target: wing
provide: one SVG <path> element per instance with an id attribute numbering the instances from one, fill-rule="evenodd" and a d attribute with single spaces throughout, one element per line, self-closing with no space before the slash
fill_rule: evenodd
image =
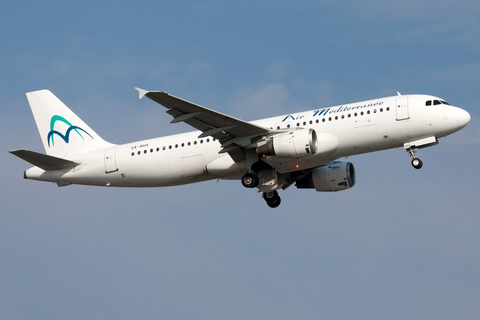
<path id="1" fill-rule="evenodd" d="M 242 148 L 252 148 L 256 146 L 256 141 L 263 140 L 269 135 L 278 133 L 277 131 L 267 128 L 255 125 L 198 105 L 168 94 L 164 92 L 152 91 L 148 91 L 138 88 L 135 89 L 139 92 L 139 98 L 146 96 L 152 100 L 162 105 L 168 109 L 167 113 L 174 117 L 171 123 L 184 122 L 198 130 L 202 131 L 198 138 L 210 136 L 220 141 L 223 148 L 219 153 L 224 153 L 228 152 L 237 163 L 245 158 Z"/>

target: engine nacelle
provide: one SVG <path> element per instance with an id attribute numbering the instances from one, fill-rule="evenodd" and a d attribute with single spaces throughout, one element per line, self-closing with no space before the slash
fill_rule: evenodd
<path id="1" fill-rule="evenodd" d="M 275 136 L 264 145 L 256 148 L 257 155 L 273 155 L 283 157 L 296 159 L 306 157 L 314 154 L 317 152 L 318 144 L 316 132 L 312 128 L 307 130 L 298 130 L 281 134 Z"/>
<path id="2" fill-rule="evenodd" d="M 337 161 L 326 165 L 315 168 L 308 176 L 296 182 L 297 188 L 314 188 L 318 191 L 329 192 L 334 192 L 348 189 L 354 186 L 356 177 L 355 174 L 355 170 L 353 164 L 349 162 L 339 162 Z"/>

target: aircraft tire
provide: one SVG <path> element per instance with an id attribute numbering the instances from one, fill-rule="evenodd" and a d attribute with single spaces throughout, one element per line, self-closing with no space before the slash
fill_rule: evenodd
<path id="1" fill-rule="evenodd" d="M 422 168 L 423 164 L 423 163 L 420 159 L 416 158 L 414 158 L 411 163 L 412 163 L 412 165 L 415 169 L 419 169 Z"/>
<path id="2" fill-rule="evenodd" d="M 267 204 L 270 208 L 275 208 L 279 206 L 281 202 L 281 198 L 278 195 L 273 198 L 268 200 L 266 200 Z"/>
<path id="3" fill-rule="evenodd" d="M 281 201 L 281 199 L 277 191 L 273 191 L 275 192 L 265 193 L 263 193 L 263 197 L 269 207 L 274 208 L 278 207 L 280 205 Z"/>
<path id="4" fill-rule="evenodd" d="M 247 188 L 253 188 L 257 187 L 259 183 L 259 179 L 257 175 L 253 173 L 247 173 L 242 177 L 241 181 L 243 186 Z"/>

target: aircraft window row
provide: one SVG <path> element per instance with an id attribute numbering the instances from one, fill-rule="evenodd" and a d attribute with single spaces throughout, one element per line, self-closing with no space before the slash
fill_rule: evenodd
<path id="1" fill-rule="evenodd" d="M 442 104 L 446 105 L 450 105 L 449 103 L 443 100 L 430 100 L 426 101 L 426 106 L 437 105 L 442 105 Z"/>
<path id="2" fill-rule="evenodd" d="M 176 148 L 195 145 L 204 143 L 204 141 L 202 138 L 201 140 L 197 141 L 190 142 L 172 145 L 169 145 L 168 148 L 170 150 L 174 148 Z M 148 151 L 153 154 L 154 150 L 158 152 L 160 151 L 160 148 L 158 146 L 156 149 L 150 148 L 152 149 L 144 149 L 143 152 L 145 154 L 149 153 L 148 152 Z M 208 143 L 211 141 L 215 141 L 217 140 L 214 138 L 211 140 L 208 138 L 209 139 L 205 139 L 205 142 Z M 136 155 L 141 155 L 142 153 L 142 151 L 137 151 Z M 163 146 L 161 150 L 163 150 L 162 151 L 167 149 L 167 146 Z M 135 156 L 135 152 L 131 152 L 131 156 Z"/>
<path id="3" fill-rule="evenodd" d="M 352 117 L 352 114 L 348 114 L 346 115 L 344 114 L 339 117 L 340 116 L 335 116 L 333 119 L 332 117 L 326 118 L 322 118 L 321 121 L 324 122 L 329 121 L 341 119 L 350 118 Z M 362 111 L 358 114 L 357 112 L 353 113 L 353 117 L 362 116 L 366 114 L 371 114 L 370 110 L 365 111 L 367 112 Z M 305 120 L 303 123 L 297 122 L 295 126 L 300 127 L 301 125 L 306 126 L 307 122 Z M 390 107 L 386 107 L 385 109 L 380 107 L 379 112 L 390 111 Z M 320 121 L 320 119 L 316 119 L 315 122 L 317 125 Z M 373 109 L 372 113 L 377 113 L 377 109 Z M 286 128 L 288 129 L 290 128 L 290 124 L 287 124 Z M 277 126 L 277 130 L 281 130 L 281 126 Z M 313 124 L 313 120 L 310 120 L 309 123 L 311 125 Z"/>

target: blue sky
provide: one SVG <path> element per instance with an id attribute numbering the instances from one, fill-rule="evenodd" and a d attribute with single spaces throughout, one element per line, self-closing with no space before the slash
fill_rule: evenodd
<path id="1" fill-rule="evenodd" d="M 320 319 L 476 319 L 480 313 L 479 186 L 480 127 L 477 122 L 480 78 L 480 4 L 464 1 L 406 1 L 392 3 L 381 1 L 338 1 L 334 3 L 307 1 L 80 1 L 16 1 L 3 4 L 0 16 L 1 158 L 0 271 L 0 313 L 7 319 Z M 135 85 L 150 90 L 162 90 L 213 109 L 247 120 L 404 93 L 434 94 L 468 111 L 473 119 L 465 129 L 418 153 L 425 167 L 414 171 L 403 148 L 348 158 L 357 169 L 357 186 L 347 191 L 332 194 L 291 188 L 282 193 L 282 205 L 276 210 L 269 209 L 259 195 L 235 181 L 208 182 L 180 187 L 148 189 L 115 189 L 78 186 L 64 187 L 22 179 L 23 171 L 30 166 L 7 152 L 19 148 L 44 151 L 24 92 L 48 88 L 105 139 L 116 144 L 191 130 L 184 124 L 171 125 L 164 108 L 148 100 L 139 100 Z"/>

